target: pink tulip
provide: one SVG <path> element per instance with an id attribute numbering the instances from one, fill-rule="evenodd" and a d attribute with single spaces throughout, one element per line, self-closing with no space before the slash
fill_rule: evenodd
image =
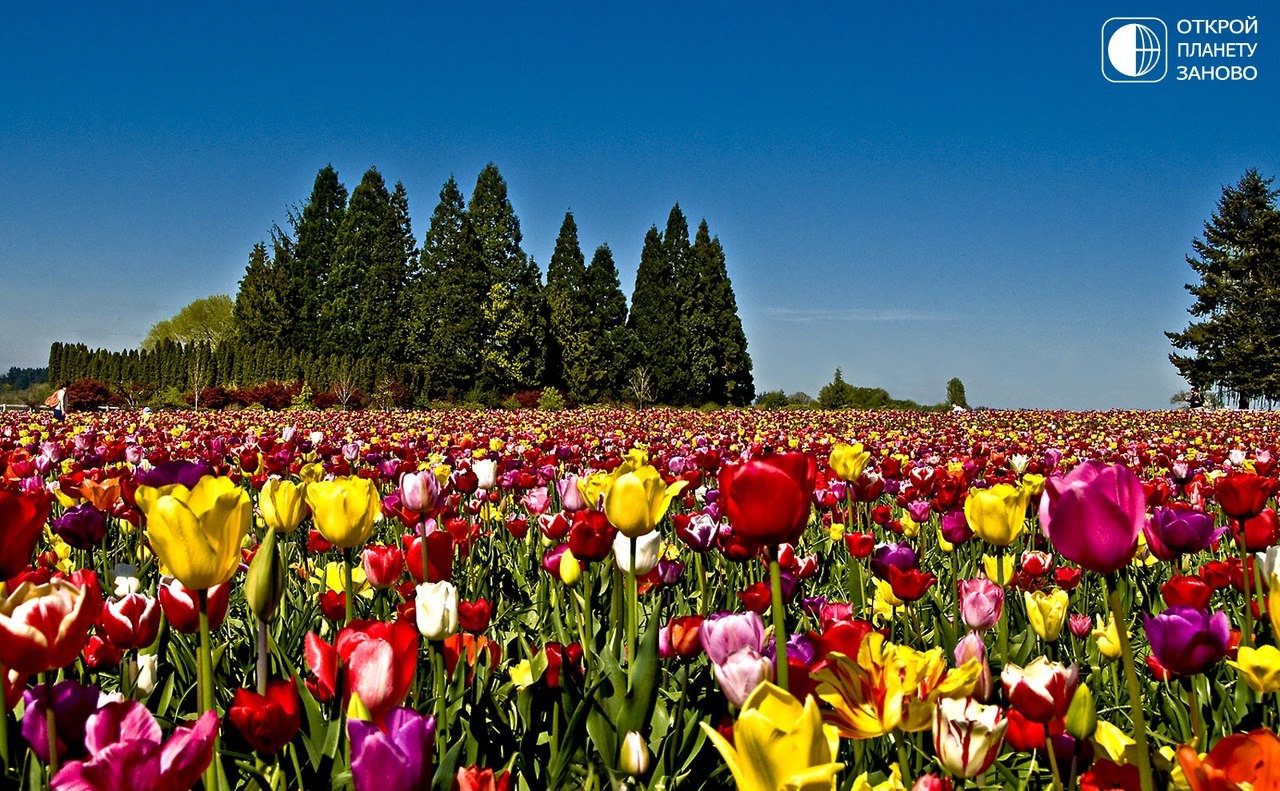
<path id="1" fill-rule="evenodd" d="M 154 789 L 158 791 L 186 791 L 194 786 L 211 761 L 220 720 L 214 711 L 207 711 L 190 727 L 178 727 L 167 742 L 163 742 L 161 728 L 149 711 L 137 702 L 107 703 L 87 719 L 85 741 L 90 758 L 67 763 L 51 781 L 53 791 L 130 791 L 134 789 Z"/>
<path id="2" fill-rule="evenodd" d="M 730 655 L 723 663 L 713 664 L 713 673 L 727 700 L 735 706 L 741 706 L 754 689 L 762 682 L 773 678 L 773 662 L 750 647 L 745 647 Z"/>
<path id="3" fill-rule="evenodd" d="M 959 581 L 959 594 L 961 601 L 961 617 L 966 626 L 973 630 L 984 631 L 993 627 L 998 623 L 1001 614 L 1004 598 L 1004 592 L 1002 588 L 985 577 Z"/>
<path id="4" fill-rule="evenodd" d="M 1141 481 L 1131 470 L 1121 465 L 1108 465 L 1095 461 L 1088 461 L 1079 465 L 1062 478 L 1048 478 L 1040 507 L 1041 529 L 1062 556 L 1086 569 L 1102 574 L 1113 573 L 1127 564 L 1135 553 L 1138 535 L 1145 523 L 1145 495 Z"/>

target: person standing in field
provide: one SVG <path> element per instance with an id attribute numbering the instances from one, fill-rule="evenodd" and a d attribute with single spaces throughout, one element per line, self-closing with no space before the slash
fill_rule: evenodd
<path id="1" fill-rule="evenodd" d="M 61 384 L 57 390 L 46 399 L 45 404 L 53 409 L 55 419 L 60 421 L 64 419 L 67 407 L 66 394 L 66 384 Z"/>

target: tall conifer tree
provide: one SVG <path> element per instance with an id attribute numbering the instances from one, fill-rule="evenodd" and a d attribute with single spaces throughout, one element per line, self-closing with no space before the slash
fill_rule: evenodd
<path id="1" fill-rule="evenodd" d="M 607 398 L 621 398 L 638 357 L 634 331 L 627 325 L 627 306 L 610 248 L 602 244 L 596 250 L 586 271 L 583 304 L 587 314 L 588 360 L 587 368 L 590 378 L 588 402 L 595 402 Z"/>
<path id="2" fill-rule="evenodd" d="M 717 238 L 712 238 L 705 218 L 699 225 L 690 253 L 690 283 L 686 298 L 687 309 L 688 363 L 691 403 L 712 402 L 723 405 L 746 405 L 755 397 L 751 361 L 746 349 L 746 339 L 737 310 L 736 300 L 728 275 L 723 247 Z"/>
<path id="3" fill-rule="evenodd" d="M 685 385 L 683 366 L 685 351 L 682 347 L 682 333 L 679 329 L 681 299 L 675 283 L 675 271 L 663 238 L 655 226 L 650 228 L 646 236 L 636 277 L 627 326 L 633 330 L 639 350 L 639 363 L 647 369 L 656 400 L 660 403 L 675 404 L 682 403 Z"/>
<path id="4" fill-rule="evenodd" d="M 588 311 L 584 303 L 587 272 L 579 242 L 576 223 L 571 212 L 566 212 L 548 268 L 546 297 L 549 326 L 544 383 L 566 391 L 571 401 L 580 402 L 590 397 L 587 345 L 590 341 L 587 334 Z"/>
<path id="5" fill-rule="evenodd" d="M 286 343 L 293 348 L 317 350 L 322 344 L 325 331 L 320 322 L 320 314 L 329 294 L 327 281 L 333 262 L 337 234 L 345 212 L 348 194 L 335 169 L 329 164 L 317 173 L 311 195 L 301 214 L 291 217 L 294 233 L 294 255 L 296 263 L 291 273 L 291 289 L 294 299 L 287 307 L 289 313 L 284 334 Z"/>
<path id="6" fill-rule="evenodd" d="M 522 250 L 519 221 L 508 199 L 507 186 L 495 165 L 490 162 L 479 174 L 468 209 L 468 216 L 479 240 L 484 263 L 491 276 L 490 287 L 484 310 L 489 336 L 484 352 L 482 376 L 485 385 L 499 394 L 536 387 L 541 383 L 544 362 L 542 350 L 546 335 L 544 304 L 540 269 Z"/>

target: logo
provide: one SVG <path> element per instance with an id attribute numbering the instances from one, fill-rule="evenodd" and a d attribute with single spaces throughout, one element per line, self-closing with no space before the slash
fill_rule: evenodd
<path id="1" fill-rule="evenodd" d="M 1168 72 L 1168 33 L 1166 24 L 1158 18 L 1111 18 L 1102 25 L 1102 72 L 1107 81 L 1118 83 L 1152 83 L 1162 81 Z"/>

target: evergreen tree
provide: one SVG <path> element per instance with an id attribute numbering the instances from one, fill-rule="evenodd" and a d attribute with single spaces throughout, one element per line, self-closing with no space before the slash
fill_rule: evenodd
<path id="1" fill-rule="evenodd" d="M 442 187 L 420 254 L 421 278 L 414 294 L 410 320 L 413 336 L 413 357 L 425 367 L 429 392 L 432 396 L 461 397 L 470 391 L 478 381 L 483 348 L 488 338 L 482 311 L 489 294 L 489 273 L 483 261 L 480 243 L 468 219 L 464 198 L 451 176 Z"/>
<path id="2" fill-rule="evenodd" d="M 682 404 L 688 384 L 685 369 L 686 351 L 683 345 L 681 298 L 668 248 L 655 225 L 646 235 L 633 291 L 628 325 L 634 333 L 639 351 L 639 362 L 647 371 L 657 403 Z"/>
<path id="3" fill-rule="evenodd" d="M 1176 348 L 1195 352 L 1193 356 L 1170 354 L 1170 360 L 1194 388 L 1221 387 L 1236 393 L 1241 409 L 1261 395 L 1273 401 L 1280 396 L 1280 328 L 1273 318 L 1280 313 L 1280 214 L 1275 203 L 1279 192 L 1254 169 L 1248 170 L 1237 185 L 1224 187 L 1215 212 L 1205 224 L 1204 238 L 1193 240 L 1193 254 L 1185 258 L 1201 280 L 1185 287 L 1197 299 L 1188 311 L 1197 318 L 1183 332 L 1165 333 Z"/>
<path id="4" fill-rule="evenodd" d="M 484 315 L 489 335 L 484 349 L 482 371 L 483 384 L 494 392 L 507 393 L 539 386 L 543 375 L 543 347 L 546 336 L 546 322 L 540 270 L 520 247 L 521 233 L 518 219 L 508 199 L 507 186 L 495 165 L 490 162 L 479 174 L 468 208 L 468 217 L 479 241 L 483 263 L 490 276 L 490 285 L 484 308 Z"/>
<path id="5" fill-rule="evenodd" d="M 688 255 L 689 285 L 685 295 L 686 310 L 688 393 L 691 404 L 710 402 L 725 405 L 747 405 L 755 397 L 751 361 L 746 349 L 746 339 L 737 310 L 736 300 L 728 274 L 723 248 L 718 239 L 711 237 L 707 223 L 704 219 L 699 225 L 694 242 Z"/>
<path id="6" fill-rule="evenodd" d="M 857 395 L 854 387 L 844 380 L 841 368 L 837 367 L 833 381 L 822 387 L 819 392 L 818 401 L 820 407 L 824 409 L 843 409 L 855 406 Z"/>
<path id="7" fill-rule="evenodd" d="M 315 350 L 321 346 L 326 331 L 319 322 L 322 308 L 329 298 L 328 277 L 333 265 L 337 234 L 346 210 L 348 194 L 332 165 L 327 165 L 317 173 L 311 195 L 301 214 L 291 217 L 294 231 L 294 265 L 289 268 L 291 301 L 284 306 L 289 314 L 282 335 L 290 347 Z"/>
<path id="8" fill-rule="evenodd" d="M 289 308 L 282 300 L 282 294 L 287 292 L 287 284 L 282 283 L 281 274 L 263 242 L 258 242 L 253 248 L 234 303 L 234 318 L 238 342 L 247 344 L 284 342 L 284 335 L 290 323 Z"/>
<path id="9" fill-rule="evenodd" d="M 406 351 L 407 329 L 401 318 L 404 297 L 410 284 L 410 270 L 406 250 L 411 232 L 406 228 L 381 175 L 376 168 L 370 168 L 354 191 L 338 231 L 334 259 L 328 282 L 329 295 L 321 311 L 327 350 L 342 353 L 360 353 L 381 360 L 402 360 Z"/>
<path id="10" fill-rule="evenodd" d="M 602 244 L 596 250 L 585 274 L 583 306 L 587 316 L 586 328 L 588 347 L 586 369 L 591 377 L 584 403 L 596 402 L 606 398 L 621 398 L 638 357 L 634 332 L 627 324 L 627 306 L 610 248 Z"/>
<path id="11" fill-rule="evenodd" d="M 947 384 L 947 404 L 954 406 L 959 406 L 966 409 L 969 407 L 964 385 L 958 377 L 949 380 Z"/>
<path id="12" fill-rule="evenodd" d="M 587 272 L 572 212 L 566 212 L 548 268 L 546 291 L 548 326 L 545 383 L 567 393 L 570 400 L 578 402 L 590 397 L 589 384 L 590 372 L 587 368 L 592 362 L 587 358 L 588 306 L 584 304 Z"/>

